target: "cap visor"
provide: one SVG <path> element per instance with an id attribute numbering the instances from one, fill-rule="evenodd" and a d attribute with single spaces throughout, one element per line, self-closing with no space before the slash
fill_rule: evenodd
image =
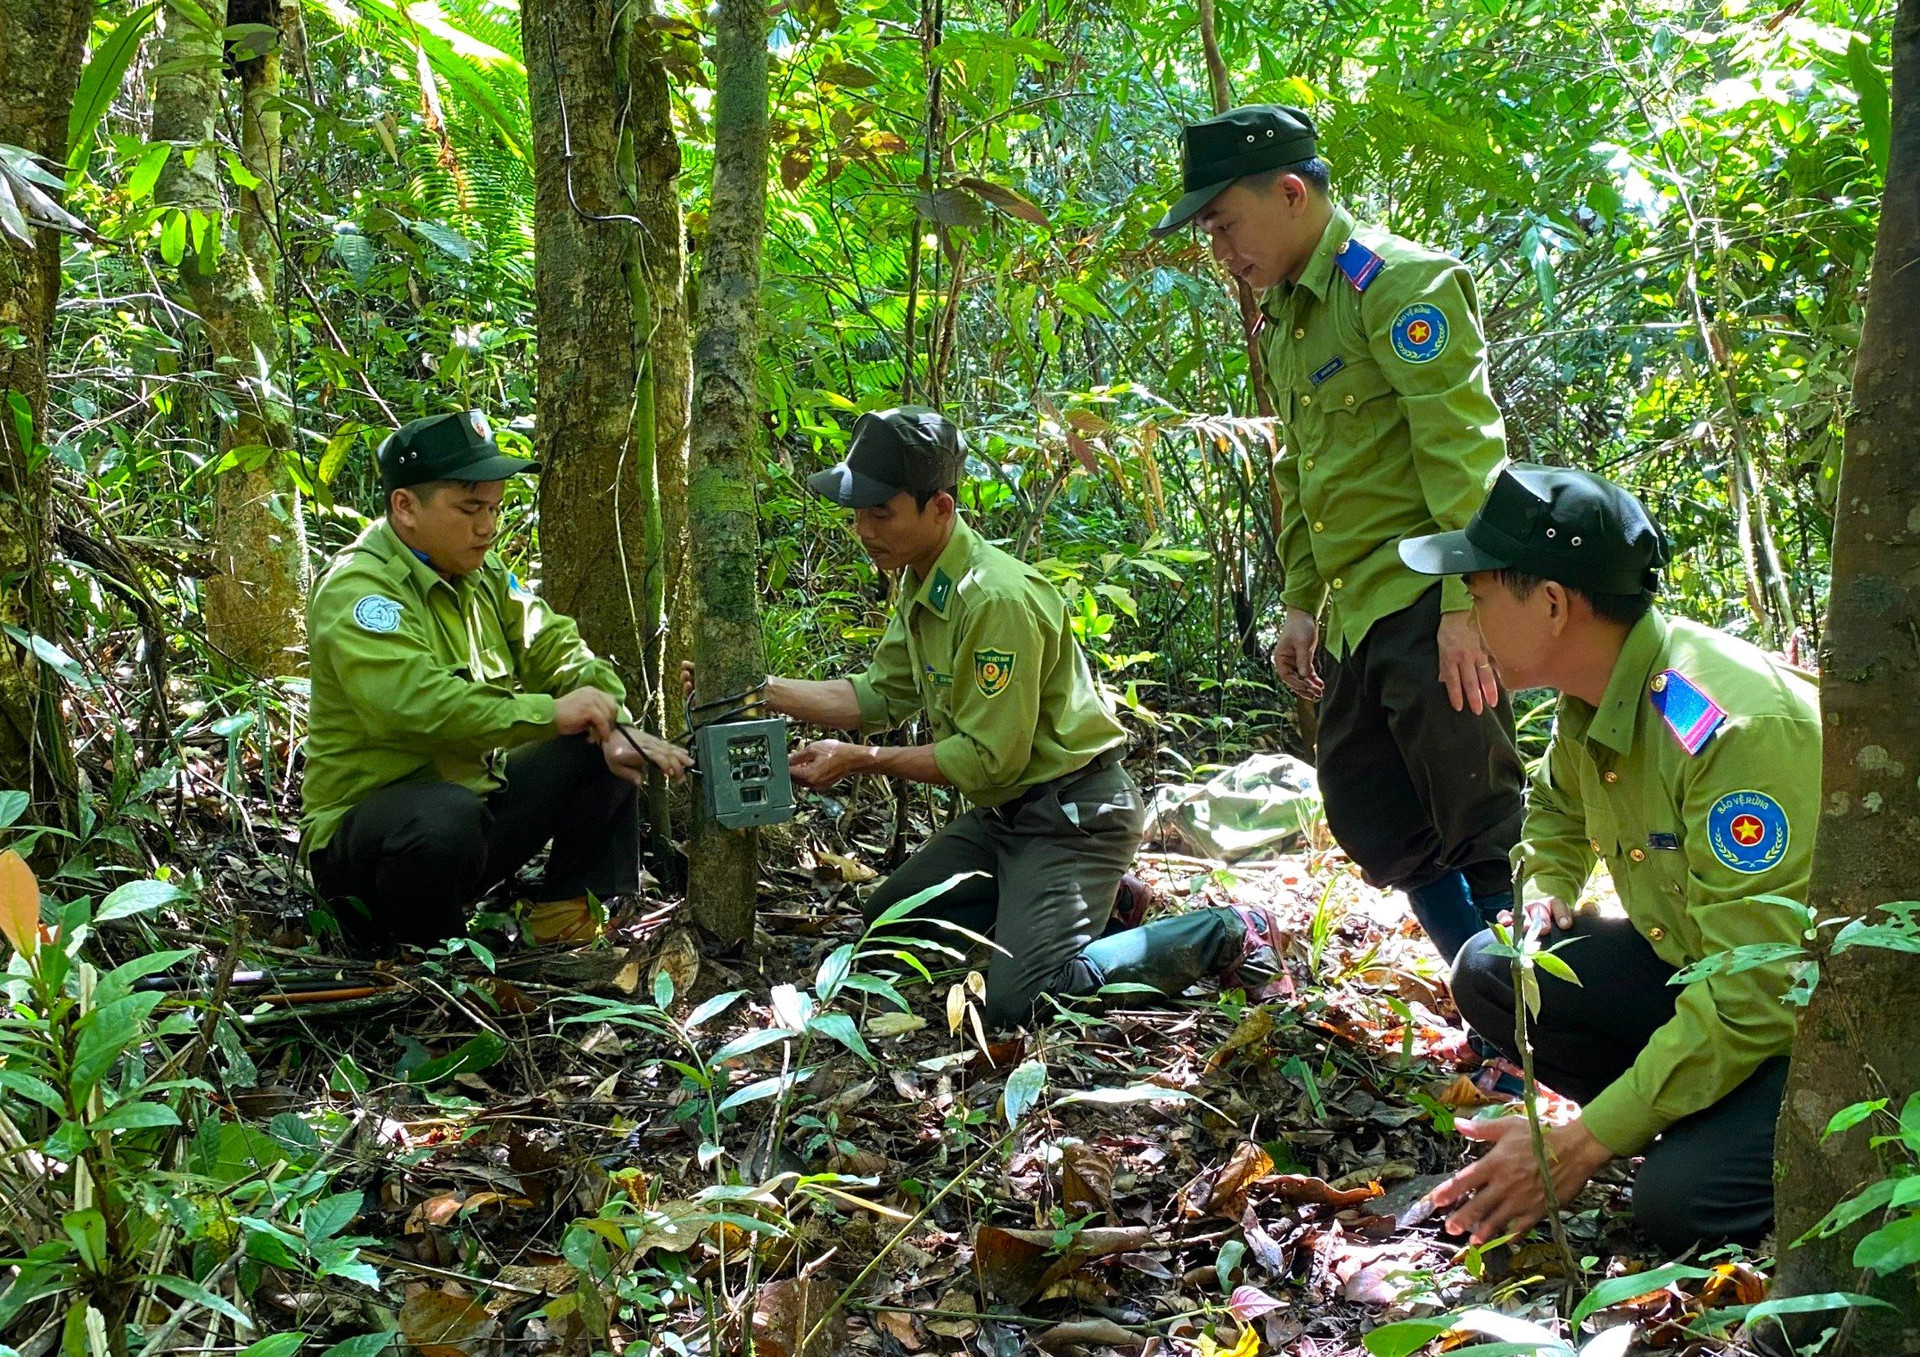
<path id="1" fill-rule="evenodd" d="M 1404 564 L 1416 573 L 1435 576 L 1458 575 L 1506 568 L 1510 563 L 1473 544 L 1463 530 L 1404 539 L 1398 545 L 1398 552 Z"/>
<path id="2" fill-rule="evenodd" d="M 859 509 L 884 504 L 900 493 L 899 489 L 852 470 L 844 462 L 809 476 L 808 485 L 815 493 L 843 507 Z"/>
<path id="3" fill-rule="evenodd" d="M 524 472 L 539 469 L 539 463 L 529 459 L 498 453 L 460 468 L 446 478 L 450 479 L 481 482 L 500 481 Z"/>
<path id="4" fill-rule="evenodd" d="M 1186 193 L 1167 211 L 1158 224 L 1150 229 L 1150 235 L 1155 238 L 1163 237 L 1185 225 L 1234 182 L 1230 179 Z"/>

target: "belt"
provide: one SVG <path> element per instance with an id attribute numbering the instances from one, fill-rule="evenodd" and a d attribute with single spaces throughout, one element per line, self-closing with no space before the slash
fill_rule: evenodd
<path id="1" fill-rule="evenodd" d="M 1006 823 L 1027 806 L 1056 790 L 1062 790 L 1088 776 L 1121 763 L 1128 748 L 1123 744 L 1108 748 L 1080 767 L 1047 781 L 1030 786 L 1013 798 L 993 808 L 994 813 Z"/>

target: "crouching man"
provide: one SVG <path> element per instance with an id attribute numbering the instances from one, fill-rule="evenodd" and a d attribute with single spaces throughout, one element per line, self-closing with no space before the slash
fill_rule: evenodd
<path id="1" fill-rule="evenodd" d="M 1399 552 L 1417 572 L 1464 576 L 1505 689 L 1548 687 L 1560 691 L 1552 742 L 1531 787 L 1519 850 L 1523 927 L 1540 931 L 1579 978 L 1577 986 L 1540 971 L 1540 1011 L 1530 1028 L 1541 1082 L 1582 1104 L 1580 1117 L 1547 1133 L 1556 1197 L 1564 1204 L 1610 1158 L 1646 1155 L 1632 1192 L 1635 1221 L 1670 1255 L 1701 1241 L 1757 1242 L 1773 1222 L 1773 1140 L 1794 1026 L 1786 961 L 1758 965 L 1727 955 L 1742 946 L 1799 942 L 1796 914 L 1763 896 L 1805 901 L 1821 782 L 1821 728 L 1814 683 L 1751 645 L 1652 607 L 1666 553 L 1662 534 L 1630 493 L 1586 472 L 1515 464 L 1504 471 L 1466 530 L 1405 540 Z M 1490 1151 L 1435 1191 L 1451 1230 L 1479 1242 L 1530 1226 L 1545 1214 L 1545 1192 L 1523 1117 L 1460 1123 Z M 1515 1059 L 1512 965 L 1485 931 L 1464 947 L 1452 973 L 1455 1000 L 1472 1028 Z M 1606 862 L 1626 917 L 1600 917 L 1580 905 L 1597 862 Z"/>
<path id="2" fill-rule="evenodd" d="M 640 837 L 634 789 L 649 762 L 677 778 L 691 762 L 685 751 L 626 725 L 620 678 L 584 645 L 572 620 L 549 610 L 492 555 L 506 479 L 537 465 L 501 452 L 478 411 L 415 420 L 388 437 L 376 453 L 389 510 L 334 560 L 315 589 L 308 612 L 311 698 L 301 819 L 302 847 L 317 889 L 351 938 L 379 949 L 399 942 L 427 946 L 462 933 L 473 901 L 553 843 L 535 918 L 583 919 L 586 894 L 604 899 L 637 891 Z"/>

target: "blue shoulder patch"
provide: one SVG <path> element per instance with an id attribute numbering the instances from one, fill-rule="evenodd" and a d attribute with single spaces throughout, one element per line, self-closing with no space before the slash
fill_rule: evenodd
<path id="1" fill-rule="evenodd" d="M 1655 676 L 1649 684 L 1649 700 L 1690 756 L 1697 755 L 1726 719 L 1726 713 L 1696 685 L 1676 670 L 1670 668 Z"/>
<path id="2" fill-rule="evenodd" d="M 1382 257 L 1353 238 L 1349 238 L 1335 257 L 1334 264 L 1358 292 L 1364 292 L 1385 265 Z"/>

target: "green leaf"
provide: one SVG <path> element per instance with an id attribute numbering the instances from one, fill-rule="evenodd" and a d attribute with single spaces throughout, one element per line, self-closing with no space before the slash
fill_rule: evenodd
<path id="1" fill-rule="evenodd" d="M 1670 1264 L 1644 1272 L 1609 1279 L 1594 1287 L 1576 1307 L 1569 1321 L 1575 1329 L 1590 1315 L 1637 1296 L 1666 1287 L 1679 1280 L 1711 1278 L 1711 1271 L 1682 1264 Z"/>
<path id="2" fill-rule="evenodd" d="M 297 1331 L 272 1335 L 258 1340 L 241 1350 L 237 1357 L 291 1357 L 304 1344 L 308 1337 L 305 1333 Z"/>
<path id="3" fill-rule="evenodd" d="M 713 996 L 696 1007 L 684 1021 L 684 1026 L 690 1030 L 696 1029 L 719 1015 L 745 995 L 746 991 L 736 990 Z"/>
<path id="4" fill-rule="evenodd" d="M 97 924 L 135 916 L 185 898 L 185 893 L 172 883 L 153 879 L 148 879 L 126 883 L 112 891 L 103 902 L 95 918 Z"/>
<path id="5" fill-rule="evenodd" d="M 799 1034 L 788 1028 L 772 1027 L 750 1032 L 727 1043 L 715 1051 L 709 1059 L 709 1064 L 720 1064 L 773 1044 L 791 1039 Z"/>
<path id="6" fill-rule="evenodd" d="M 314 1201 L 305 1208 L 302 1217 L 302 1228 L 310 1249 L 337 1234 L 347 1226 L 362 1209 L 363 1197 L 361 1193 L 349 1192 L 334 1195 Z"/>
<path id="7" fill-rule="evenodd" d="M 28 793 L 16 790 L 0 790 L 0 828 L 10 827 L 17 822 L 30 806 L 30 798 Z"/>
<path id="8" fill-rule="evenodd" d="M 140 1040 L 142 1023 L 163 996 L 158 993 L 143 993 L 120 999 L 94 1010 L 84 1018 L 71 1069 L 71 1078 L 76 1095 L 87 1092 L 108 1073 L 126 1048 Z"/>
<path id="9" fill-rule="evenodd" d="M 508 1048 L 504 1040 L 492 1032 L 483 1032 L 470 1039 L 447 1055 L 424 1062 L 405 1072 L 404 1076 L 408 1083 L 419 1085 L 436 1083 L 460 1073 L 489 1068 L 504 1058 Z"/>
<path id="10" fill-rule="evenodd" d="M 1870 1233 L 1857 1245 L 1852 1257 L 1853 1266 L 1873 1269 L 1885 1277 L 1920 1263 L 1920 1214 L 1897 1220 Z"/>
<path id="11" fill-rule="evenodd" d="M 439 223 L 424 221 L 415 221 L 410 224 L 412 230 L 444 253 L 461 263 L 470 263 L 479 254 L 479 246 L 472 240 L 451 228 Z"/>
<path id="12" fill-rule="evenodd" d="M 1706 1319 L 1744 1322 L 1750 1327 L 1764 1319 L 1793 1314 L 1813 1313 L 1837 1309 L 1874 1306 L 1891 1308 L 1890 1303 L 1876 1297 L 1848 1292 L 1825 1292 L 1767 1300 L 1751 1306 L 1732 1307 L 1708 1312 Z"/>
<path id="13" fill-rule="evenodd" d="M 176 209 L 168 212 L 163 221 L 160 240 L 160 250 L 163 261 L 171 267 L 178 268 L 185 256 L 187 232 L 187 218 L 185 212 Z"/>
<path id="14" fill-rule="evenodd" d="M 890 906 L 868 925 L 868 934 L 878 933 L 894 922 L 906 917 L 923 904 L 953 888 L 960 881 L 987 874 L 980 871 L 968 871 L 954 874 L 938 884 L 917 892 Z"/>
<path id="15" fill-rule="evenodd" d="M 170 143 L 161 142 L 148 146 L 129 175 L 124 189 L 130 201 L 137 204 L 150 198 L 159 177 L 174 149 Z"/>
<path id="16" fill-rule="evenodd" d="M 662 967 L 653 978 L 652 989 L 654 1004 L 658 1009 L 665 1010 L 672 1005 L 675 995 L 675 984 L 672 976 L 668 969 Z"/>
<path id="17" fill-rule="evenodd" d="M 1890 95 L 1886 78 L 1872 58 L 1871 48 L 1864 39 L 1855 36 L 1848 50 L 1848 65 L 1857 97 L 1863 133 L 1868 145 L 1868 156 L 1879 177 L 1884 179 L 1888 170 L 1890 143 Z"/>
<path id="18" fill-rule="evenodd" d="M 980 200 L 972 194 L 956 188 L 944 188 L 916 197 L 916 206 L 920 215 L 943 225 L 975 228 L 984 227 L 988 221 L 986 209 Z"/>
<path id="19" fill-rule="evenodd" d="M 856 950 L 855 944 L 849 943 L 834 949 L 822 962 L 817 971 L 814 986 L 817 999 L 822 1005 L 830 1002 L 843 985 L 851 969 Z"/>
<path id="20" fill-rule="evenodd" d="M 172 1108 L 162 1103 L 146 1101 L 129 1101 L 112 1108 L 101 1118 L 88 1124 L 89 1132 L 112 1131 L 176 1126 L 182 1123 Z"/>
<path id="21" fill-rule="evenodd" d="M 870 1065 L 876 1064 L 873 1057 L 856 1026 L 852 1017 L 843 1013 L 834 1013 L 813 1018 L 808 1025 L 810 1029 L 826 1035 L 849 1049 Z"/>
<path id="22" fill-rule="evenodd" d="M 1194 1095 L 1186 1091 L 1149 1084 L 1135 1084 L 1118 1088 L 1103 1088 L 1070 1092 L 1057 1099 L 1057 1104 L 1085 1103 L 1110 1106 L 1152 1101 L 1179 1101 L 1192 1100 Z"/>
<path id="23" fill-rule="evenodd" d="M 1010 1127 L 1015 1127 L 1037 1101 L 1047 1082 L 1047 1067 L 1042 1060 L 1029 1060 L 1017 1067 L 1008 1077 L 1003 1096 L 1004 1111 Z"/>
<path id="24" fill-rule="evenodd" d="M 812 1076 L 814 1068 L 810 1067 L 802 1070 L 753 1082 L 730 1094 L 719 1106 L 719 1110 L 724 1111 L 752 1102 L 775 1096 L 804 1079 Z"/>
<path id="25" fill-rule="evenodd" d="M 123 18 L 106 38 L 97 45 L 82 74 L 70 109 L 66 156 L 69 166 L 76 172 L 84 172 L 95 128 L 119 91 L 126 71 L 159 8 L 158 3 L 148 3 Z"/>
<path id="26" fill-rule="evenodd" d="M 7 1090 L 38 1104 L 56 1114 L 63 1114 L 65 1109 L 64 1102 L 59 1093 L 50 1085 L 38 1078 L 20 1071 L 0 1066 L 0 1090 Z"/>
<path id="27" fill-rule="evenodd" d="M 1363 1346 L 1372 1357 L 1409 1357 L 1435 1338 L 1449 1330 L 1454 1322 L 1450 1316 L 1412 1319 L 1382 1325 L 1368 1332 L 1362 1339 Z"/>
<path id="28" fill-rule="evenodd" d="M 329 247 L 335 258 L 347 271 L 356 287 L 365 287 L 377 258 L 375 248 L 371 239 L 355 230 L 336 229 Z"/>
<path id="29" fill-rule="evenodd" d="M 848 61 L 830 61 L 823 64 L 818 71 L 818 79 L 823 83 L 836 85 L 844 89 L 859 89 L 868 88 L 880 82 L 880 77 L 867 67 Z"/>
<path id="30" fill-rule="evenodd" d="M 1870 1101 L 1855 1103 L 1837 1112 L 1830 1120 L 1821 1137 L 1823 1142 L 1834 1135 L 1843 1132 L 1864 1121 L 1887 1106 L 1888 1099 L 1882 1098 Z"/>
<path id="31" fill-rule="evenodd" d="M 1560 957 L 1550 952 L 1542 951 L 1534 954 L 1533 960 L 1541 969 L 1561 980 L 1577 986 L 1581 983 L 1572 968 Z"/>
<path id="32" fill-rule="evenodd" d="M 1890 1204 L 1902 1179 L 1884 1178 L 1875 1181 L 1853 1196 L 1838 1203 L 1827 1212 L 1818 1223 L 1797 1241 L 1797 1245 L 1814 1238 L 1827 1238 L 1847 1228 L 1869 1214 L 1886 1209 Z"/>
<path id="33" fill-rule="evenodd" d="M 224 1298 L 185 1278 L 173 1275 L 162 1275 L 153 1279 L 154 1285 L 184 1299 L 189 1300 L 231 1320 L 238 1326 L 250 1331 L 256 1326 L 247 1316 Z"/>
<path id="34" fill-rule="evenodd" d="M 336 1344 L 324 1351 L 319 1357 L 377 1357 L 396 1341 L 398 1333 L 390 1330 L 359 1335 Z"/>

